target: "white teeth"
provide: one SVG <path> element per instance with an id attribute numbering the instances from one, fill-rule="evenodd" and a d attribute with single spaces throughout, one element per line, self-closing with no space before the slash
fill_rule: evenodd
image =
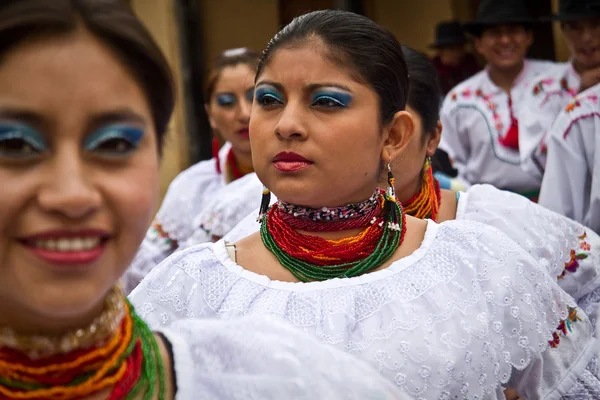
<path id="1" fill-rule="evenodd" d="M 79 238 L 73 240 L 71 246 L 72 246 L 72 250 L 76 251 L 80 251 L 83 250 L 84 239 L 79 239 Z"/>
<path id="2" fill-rule="evenodd" d="M 69 247 L 70 241 L 67 239 L 59 239 L 58 242 L 58 246 L 57 246 L 59 251 L 67 251 Z"/>
<path id="3" fill-rule="evenodd" d="M 85 238 L 62 238 L 57 240 L 53 239 L 35 241 L 35 247 L 53 251 L 65 252 L 84 251 L 95 249 L 100 243 L 100 238 L 96 237 L 89 237 Z"/>

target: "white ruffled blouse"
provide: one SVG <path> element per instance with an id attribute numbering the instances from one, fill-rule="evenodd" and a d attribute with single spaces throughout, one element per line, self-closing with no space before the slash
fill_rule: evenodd
<path id="1" fill-rule="evenodd" d="M 176 400 L 279 400 L 284 399 L 389 400 L 408 399 L 366 363 L 332 347 L 324 345 L 312 338 L 271 317 L 237 318 L 230 321 L 209 319 L 201 320 L 181 320 L 159 330 L 172 346 L 174 369 L 177 387 Z"/>
<path id="2" fill-rule="evenodd" d="M 578 381 L 587 379 L 584 389 L 587 395 L 600 388 L 597 364 L 598 343 L 593 335 L 593 326 L 581 311 L 578 321 L 569 323 L 567 334 L 557 331 L 560 322 L 569 319 L 569 313 L 576 304 L 534 258 L 496 228 L 470 221 L 450 221 L 442 224 L 429 223 L 422 245 L 411 255 L 395 262 L 388 268 L 358 277 L 307 283 L 279 282 L 246 270 L 230 259 L 224 242 L 196 246 L 175 254 L 152 271 L 130 297 L 140 315 L 154 330 L 180 319 L 212 317 L 227 319 L 245 315 L 276 315 L 323 342 L 352 353 L 367 361 L 405 393 L 417 399 L 502 399 L 505 386 L 516 389 L 522 398 L 556 399 L 579 390 Z M 557 339 L 558 348 L 551 348 L 548 342 Z"/>

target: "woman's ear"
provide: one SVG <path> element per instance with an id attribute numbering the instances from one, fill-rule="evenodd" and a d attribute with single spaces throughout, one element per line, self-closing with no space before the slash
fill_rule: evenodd
<path id="1" fill-rule="evenodd" d="M 391 122 L 386 126 L 384 134 L 387 133 L 382 150 L 382 159 L 386 164 L 391 158 L 393 159 L 407 147 L 411 141 L 415 133 L 415 129 L 416 125 L 414 120 L 410 113 L 406 111 L 399 111 L 394 116 Z"/>
<path id="2" fill-rule="evenodd" d="M 436 127 L 426 143 L 426 152 L 429 157 L 434 155 L 438 147 L 441 140 L 442 128 L 442 123 L 438 119 Z"/>

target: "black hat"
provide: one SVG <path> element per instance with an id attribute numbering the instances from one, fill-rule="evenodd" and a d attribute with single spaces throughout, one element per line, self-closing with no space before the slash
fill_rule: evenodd
<path id="1" fill-rule="evenodd" d="M 475 20 L 464 25 L 465 31 L 478 37 L 486 27 L 505 24 L 520 24 L 527 25 L 538 22 L 531 17 L 523 0 L 482 0 L 477 11 L 477 15 Z"/>
<path id="2" fill-rule="evenodd" d="M 455 45 L 460 45 L 465 44 L 466 38 L 461 25 L 458 21 L 445 21 L 437 24 L 435 34 L 435 42 L 429 46 L 436 48 Z"/>
<path id="3" fill-rule="evenodd" d="M 577 20 L 597 17 L 600 16 L 600 0 L 560 0 L 559 13 L 550 17 L 551 20 L 558 20 L 562 21 Z"/>

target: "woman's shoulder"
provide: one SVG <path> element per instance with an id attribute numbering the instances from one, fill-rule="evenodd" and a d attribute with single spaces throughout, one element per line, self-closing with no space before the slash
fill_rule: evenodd
<path id="1" fill-rule="evenodd" d="M 265 316 L 254 316 L 226 321 L 210 319 L 200 320 L 182 320 L 160 330 L 172 346 L 179 399 L 249 399 L 253 398 L 270 399 L 282 399 L 286 398 L 303 399 L 325 398 L 330 399 L 406 399 L 393 384 L 384 380 L 377 371 L 364 362 L 333 347 L 320 343 L 315 339 L 274 318 Z"/>
<path id="2" fill-rule="evenodd" d="M 543 207 L 517 194 L 499 190 L 489 185 L 474 185 L 460 198 L 456 219 L 483 223 L 497 228 L 508 236 L 547 270 L 550 276 L 558 277 L 560 286 L 577 299 L 584 295 L 600 281 L 600 273 L 595 265 L 600 245 L 600 238 L 594 232 L 577 222 Z"/>
<path id="3" fill-rule="evenodd" d="M 262 184 L 254 172 L 228 184 L 223 187 L 215 194 L 213 198 L 207 201 L 201 212 L 195 219 L 195 226 L 207 233 L 208 237 L 214 236 L 220 238 L 229 232 L 245 217 L 253 210 L 258 208 L 261 202 Z"/>
<path id="4" fill-rule="evenodd" d="M 187 185 L 194 182 L 198 179 L 206 180 L 207 179 L 214 179 L 221 176 L 220 175 L 217 170 L 216 165 L 216 160 L 214 159 L 207 160 L 201 161 L 195 164 L 180 172 L 174 179 L 170 185 Z"/>

